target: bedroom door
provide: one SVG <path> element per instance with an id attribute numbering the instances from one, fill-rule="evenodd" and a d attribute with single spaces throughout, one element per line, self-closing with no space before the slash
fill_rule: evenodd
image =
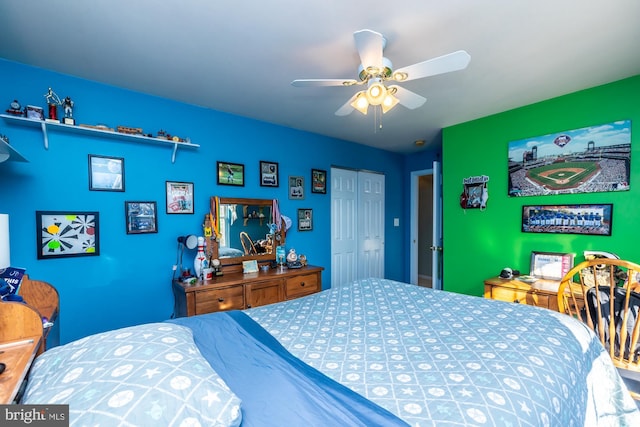
<path id="1" fill-rule="evenodd" d="M 331 194 L 332 213 L 331 226 L 331 252 L 332 256 L 331 269 L 331 285 L 343 283 L 366 277 L 384 277 L 384 202 L 385 198 L 384 189 L 384 175 L 370 172 L 331 168 L 331 181 L 332 185 Z"/>
<path id="2" fill-rule="evenodd" d="M 440 162 L 433 162 L 433 168 L 411 172 L 410 207 L 411 216 L 410 245 L 410 283 L 442 290 L 442 207 Z"/>

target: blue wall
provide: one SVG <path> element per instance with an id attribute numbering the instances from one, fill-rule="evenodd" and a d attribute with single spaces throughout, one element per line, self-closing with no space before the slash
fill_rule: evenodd
<path id="1" fill-rule="evenodd" d="M 108 86 L 0 59 L 0 102 L 7 106 L 15 98 L 23 105 L 45 106 L 44 94 L 50 86 L 61 97 L 69 96 L 75 101 L 74 116 L 78 123 L 139 127 L 154 135 L 161 129 L 189 139 L 201 148 L 178 150 L 176 162 L 172 164 L 170 147 L 49 130 L 49 150 L 44 149 L 42 131 L 0 119 L 0 133 L 9 137 L 12 144 L 30 163 L 0 163 L 0 212 L 10 214 L 11 251 L 12 265 L 26 268 L 31 277 L 52 283 L 59 290 L 61 301 L 60 332 L 63 343 L 89 334 L 123 326 L 167 319 L 174 311 L 171 287 L 172 265 L 176 263 L 176 237 L 187 234 L 202 234 L 202 223 L 212 195 L 280 199 L 281 211 L 295 222 L 287 237 L 287 246 L 305 254 L 312 264 L 324 266 L 323 287 L 330 287 L 330 189 L 326 195 L 310 193 L 311 168 L 329 170 L 333 166 L 380 171 L 386 175 L 386 277 L 403 281 L 407 278 L 405 250 L 407 243 L 405 226 L 408 222 L 406 192 L 393 190 L 406 187 L 408 170 L 430 168 L 430 155 L 422 154 L 412 160 L 424 158 L 424 165 L 407 165 L 405 156 L 385 151 Z M 37 210 L 100 211 L 100 256 L 37 260 L 36 254 L 35 214 Z M 121 157 L 125 159 L 125 192 L 101 192 L 88 190 L 88 154 Z M 127 235 L 125 231 L 124 201 L 157 201 L 159 214 L 157 234 Z M 164 210 L 166 180 L 194 182 L 195 215 L 167 215 Z M 215 172 L 216 160 L 245 164 L 245 187 L 217 186 Z M 259 187 L 259 160 L 279 162 L 281 186 L 277 188 Z M 291 175 L 305 176 L 305 200 L 288 200 L 286 178 Z M 314 213 L 313 232 L 295 231 L 297 208 L 312 208 Z M 391 226 L 394 217 L 406 218 L 399 228 Z"/>

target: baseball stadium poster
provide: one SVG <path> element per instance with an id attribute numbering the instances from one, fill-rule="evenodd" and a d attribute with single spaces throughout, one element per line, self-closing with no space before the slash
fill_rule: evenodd
<path id="1" fill-rule="evenodd" d="M 508 193 L 510 197 L 619 191 L 629 191 L 631 152 L 631 120 L 623 120 L 602 125 L 589 127 L 510 142 L 508 149 L 508 172 L 509 178 Z"/>
<path id="2" fill-rule="evenodd" d="M 612 218 L 613 204 L 581 204 L 579 205 L 555 205 L 523 206 L 522 217 L 522 232 L 540 233 L 582 234 L 610 236 L 612 231 Z"/>

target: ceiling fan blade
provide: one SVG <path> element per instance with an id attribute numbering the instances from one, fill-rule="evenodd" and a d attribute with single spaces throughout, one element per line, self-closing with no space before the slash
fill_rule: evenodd
<path id="1" fill-rule="evenodd" d="M 297 87 L 315 87 L 338 86 L 351 86 L 359 83 L 355 80 L 351 79 L 299 79 L 291 82 L 291 85 Z"/>
<path id="2" fill-rule="evenodd" d="M 395 89 L 396 91 L 394 95 L 398 100 L 399 103 L 407 108 L 411 109 L 415 109 L 420 107 L 426 102 L 426 98 L 413 92 L 396 85 L 394 85 L 389 87 L 389 89 Z"/>
<path id="3" fill-rule="evenodd" d="M 363 29 L 354 33 L 356 48 L 359 54 L 362 66 L 366 69 L 368 67 L 376 67 L 381 69 L 383 65 L 383 52 L 385 40 L 382 34 L 368 29 Z"/>
<path id="4" fill-rule="evenodd" d="M 340 116 L 345 116 L 350 114 L 354 109 L 352 105 L 351 104 L 355 99 L 357 97 L 358 93 L 354 95 L 343 105 L 335 112 L 335 115 Z"/>
<path id="5" fill-rule="evenodd" d="M 461 50 L 455 52 L 431 59 L 395 70 L 393 75 L 396 81 L 405 81 L 418 79 L 459 70 L 466 68 L 470 61 L 471 57 L 466 51 Z"/>

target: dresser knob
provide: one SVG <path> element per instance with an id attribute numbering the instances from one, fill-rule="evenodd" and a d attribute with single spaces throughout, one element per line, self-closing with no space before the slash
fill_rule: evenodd
<path id="1" fill-rule="evenodd" d="M 515 302 L 513 303 L 518 303 L 519 305 L 520 301 L 517 299 L 513 301 Z"/>
<path id="2" fill-rule="evenodd" d="M 223 301 L 224 303 L 224 298 L 218 298 L 218 301 L 222 303 Z"/>
<path id="3" fill-rule="evenodd" d="M 306 285 L 304 284 L 306 283 L 302 282 L 301 281 L 300 286 L 304 287 Z"/>

